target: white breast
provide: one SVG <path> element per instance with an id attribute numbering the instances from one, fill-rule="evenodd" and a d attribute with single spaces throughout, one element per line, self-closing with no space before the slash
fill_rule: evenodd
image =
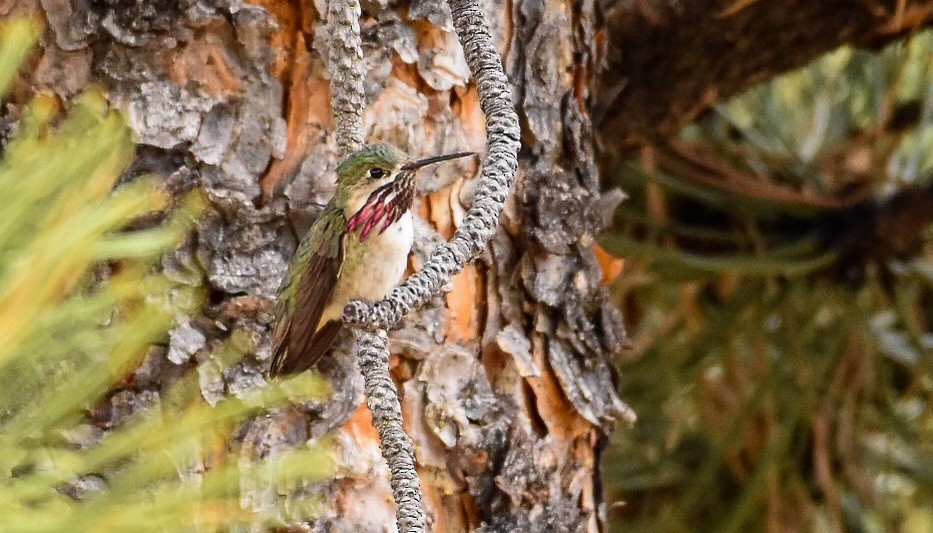
<path id="1" fill-rule="evenodd" d="M 407 259 L 413 243 L 413 232 L 412 217 L 410 210 L 382 233 L 374 232 L 361 244 L 358 239 L 358 232 L 348 235 L 344 244 L 345 261 L 336 286 L 331 305 L 326 308 L 322 317 L 321 324 L 328 320 L 338 318 L 346 304 L 353 299 L 372 301 L 383 298 L 401 279 L 407 265 Z"/>

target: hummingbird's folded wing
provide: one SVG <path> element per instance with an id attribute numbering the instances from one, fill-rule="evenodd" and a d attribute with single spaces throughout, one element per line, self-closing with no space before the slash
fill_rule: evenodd
<path id="1" fill-rule="evenodd" d="M 309 368 L 328 350 L 342 327 L 341 321 L 332 320 L 318 328 L 324 310 L 331 300 L 343 262 L 343 245 L 341 235 L 327 236 L 333 241 L 314 245 L 304 242 L 297 252 L 294 265 L 299 271 L 289 274 L 289 280 L 281 292 L 276 314 L 276 325 L 274 334 L 272 363 L 269 372 L 270 377 L 300 372 Z"/>

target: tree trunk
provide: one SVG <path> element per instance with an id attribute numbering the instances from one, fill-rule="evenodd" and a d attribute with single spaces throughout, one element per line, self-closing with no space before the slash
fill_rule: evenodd
<path id="1" fill-rule="evenodd" d="M 593 240 L 621 196 L 600 197 L 592 147 L 592 130 L 585 104 L 595 71 L 597 9 L 592 1 L 549 0 L 483 3 L 515 93 L 523 128 L 521 164 L 514 193 L 496 235 L 481 259 L 455 278 L 446 296 L 406 319 L 391 335 L 392 361 L 409 433 L 413 438 L 429 519 L 433 531 L 598 531 L 604 515 L 598 471 L 599 455 L 611 422 L 629 415 L 615 393 L 608 359 L 627 343 L 619 314 L 608 302 L 601 282 L 621 267 L 593 249 Z M 129 175 L 158 174 L 175 193 L 204 189 L 212 209 L 187 244 L 162 262 L 170 277 L 207 287 L 209 296 L 201 314 L 177 326 L 162 349 L 154 350 L 136 373 L 131 391 L 114 396 L 101 418 L 142 408 L 225 339 L 237 334 L 255 343 L 255 355 L 224 371 L 200 373 L 201 394 L 207 402 L 263 384 L 261 373 L 268 365 L 272 305 L 276 290 L 297 242 L 332 193 L 336 159 L 325 51 L 324 1 L 237 0 L 0 0 L 0 14 L 34 13 L 48 25 L 38 55 L 15 100 L 22 101 L 28 91 L 52 91 L 64 100 L 92 84 L 104 85 L 112 103 L 123 109 L 141 144 Z M 393 142 L 415 156 L 484 148 L 484 121 L 445 2 L 423 0 L 392 7 L 385 1 L 364 2 L 362 24 L 367 73 L 365 130 L 368 140 Z M 340 477 L 315 488 L 328 505 L 314 527 L 323 531 L 381 531 L 395 519 L 387 478 L 351 351 L 340 350 L 319 369 L 331 379 L 334 393 L 328 402 L 299 405 L 253 421 L 243 430 L 240 453 L 264 456 L 330 433 Z M 420 174 L 413 268 L 418 268 L 435 244 L 450 237 L 470 202 L 477 169 L 473 163 L 458 163 Z M 252 498 L 260 505 L 280 497 L 256 482 Z"/>

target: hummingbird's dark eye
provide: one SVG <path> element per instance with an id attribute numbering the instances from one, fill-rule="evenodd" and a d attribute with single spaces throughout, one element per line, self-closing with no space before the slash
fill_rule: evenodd
<path id="1" fill-rule="evenodd" d="M 369 177 L 372 179 L 380 179 L 385 176 L 385 171 L 381 168 L 376 167 L 369 170 Z"/>

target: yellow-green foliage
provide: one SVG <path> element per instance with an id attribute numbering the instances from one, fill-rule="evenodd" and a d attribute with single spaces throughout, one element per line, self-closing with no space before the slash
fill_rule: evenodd
<path id="1" fill-rule="evenodd" d="M 616 177 L 632 198 L 621 207 L 615 226 L 602 243 L 629 260 L 615 290 L 628 313 L 635 347 L 620 366 L 620 392 L 640 416 L 634 428 L 619 428 L 604 462 L 605 479 L 615 500 L 617 532 L 839 532 L 844 531 L 926 533 L 933 531 L 933 227 L 926 227 L 933 204 L 912 218 L 926 221 L 876 231 L 869 212 L 895 194 L 933 189 L 933 32 L 928 31 L 880 52 L 839 49 L 804 69 L 785 75 L 718 107 L 684 132 L 677 147 L 659 145 L 651 162 L 631 161 Z M 874 250 L 911 232 L 927 238 L 920 246 L 885 255 Z M 865 192 L 857 204 L 840 201 L 854 189 Z"/>
<path id="2" fill-rule="evenodd" d="M 86 413 L 136 367 L 151 344 L 164 338 L 167 328 L 204 299 L 199 287 L 179 286 L 157 272 L 158 258 L 186 235 L 202 207 L 196 195 L 176 205 L 155 180 L 143 178 L 117 185 L 117 179 L 134 157 L 134 143 L 122 119 L 99 93 L 88 92 L 69 104 L 64 118 L 54 97 L 37 97 L 25 107 L 0 162 L 0 461 L 0 531 L 213 531 L 233 525 L 272 524 L 309 515 L 315 500 L 288 499 L 288 507 L 258 504 L 249 491 L 265 487 L 286 494 L 327 473 L 330 467 L 321 450 L 304 448 L 257 463 L 232 449 L 231 436 L 248 416 L 294 399 L 322 394 L 322 386 L 306 375 L 209 405 L 199 396 L 196 375 L 188 376 L 162 395 L 161 407 L 137 414 L 119 428 L 101 433 L 86 423 Z M 0 91 L 7 90 L 37 35 L 36 27 L 24 21 L 7 21 L 0 26 Z M 213 358 L 227 364 L 250 348 L 235 337 Z M 163 222 L 148 229 L 128 229 L 129 223 L 142 217 Z"/>

